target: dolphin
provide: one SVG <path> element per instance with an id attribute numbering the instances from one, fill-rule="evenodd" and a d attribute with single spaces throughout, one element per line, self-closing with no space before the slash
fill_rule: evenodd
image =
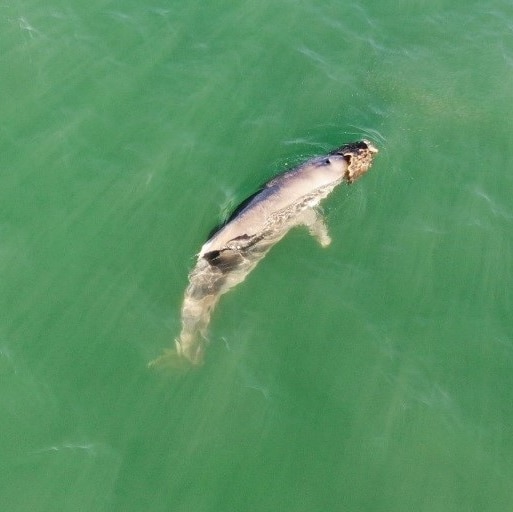
<path id="1" fill-rule="evenodd" d="M 364 140 L 343 145 L 326 155 L 309 159 L 300 165 L 277 176 L 265 184 L 262 189 L 241 203 L 223 225 L 205 242 L 197 256 L 197 262 L 190 274 L 181 310 L 181 332 L 175 343 L 175 350 L 165 350 L 163 355 L 151 362 L 149 366 L 160 365 L 176 365 L 177 360 L 184 360 L 194 366 L 203 363 L 205 347 L 208 343 L 207 330 L 212 312 L 221 296 L 243 280 L 275 244 L 284 237 L 291 228 L 304 225 L 324 248 L 332 241 L 318 205 L 338 185 L 343 182 L 351 184 L 368 171 L 378 150 L 371 142 Z"/>

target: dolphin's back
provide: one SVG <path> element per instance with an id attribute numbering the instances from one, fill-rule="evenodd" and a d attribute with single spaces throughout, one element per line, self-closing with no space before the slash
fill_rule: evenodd
<path id="1" fill-rule="evenodd" d="M 222 250 L 231 241 L 242 237 L 249 238 L 257 237 L 268 229 L 273 220 L 281 213 L 298 206 L 302 207 L 315 206 L 335 186 L 342 180 L 347 167 L 347 161 L 341 156 L 337 155 L 332 157 L 315 158 L 292 170 L 279 175 L 267 183 L 262 190 L 244 202 L 244 207 L 237 209 L 238 213 L 214 234 L 203 246 L 199 254 L 200 258 L 211 251 Z"/>

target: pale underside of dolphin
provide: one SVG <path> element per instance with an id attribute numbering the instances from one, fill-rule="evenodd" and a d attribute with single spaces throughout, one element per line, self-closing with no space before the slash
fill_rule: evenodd
<path id="1" fill-rule="evenodd" d="M 322 215 L 318 208 L 321 201 L 338 185 L 343 182 L 351 184 L 369 169 L 378 150 L 367 140 L 346 144 L 324 156 L 313 158 L 271 180 L 256 194 L 242 203 L 223 226 L 212 235 L 202 247 L 198 255 L 196 264 L 189 276 L 189 283 L 185 293 L 181 311 L 182 330 L 175 342 L 175 350 L 168 350 L 149 365 L 168 364 L 180 358 L 197 366 L 203 361 L 204 351 L 207 341 L 207 329 L 212 312 L 220 297 L 233 287 L 243 281 L 274 244 L 283 238 L 291 228 L 304 225 L 323 247 L 329 246 L 331 240 Z"/>

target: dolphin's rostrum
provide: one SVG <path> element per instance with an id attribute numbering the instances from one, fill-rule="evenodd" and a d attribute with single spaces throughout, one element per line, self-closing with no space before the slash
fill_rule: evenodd
<path id="1" fill-rule="evenodd" d="M 195 365 L 202 363 L 207 337 L 207 329 L 211 314 L 221 295 L 245 279 L 248 274 L 275 244 L 294 226 L 304 225 L 323 247 L 329 245 L 331 240 L 322 216 L 317 206 L 336 186 L 344 181 L 351 184 L 369 169 L 378 150 L 367 140 L 342 145 L 327 155 L 308 160 L 299 166 L 276 177 L 264 185 L 263 189 L 243 203 L 220 229 L 216 231 L 202 247 L 198 255 L 197 262 L 189 277 L 189 284 L 185 292 L 181 313 L 182 328 L 179 336 L 175 341 L 176 351 L 167 351 L 150 365 L 164 363 L 179 356 Z"/>

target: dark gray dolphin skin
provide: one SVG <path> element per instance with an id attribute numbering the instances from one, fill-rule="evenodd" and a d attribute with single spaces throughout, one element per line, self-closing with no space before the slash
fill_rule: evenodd
<path id="1" fill-rule="evenodd" d="M 182 330 L 175 342 L 175 350 L 168 350 L 149 365 L 175 365 L 179 358 L 196 366 L 203 362 L 204 349 L 207 343 L 207 329 L 211 314 L 221 295 L 243 281 L 274 244 L 284 237 L 292 227 L 304 225 L 323 247 L 329 246 L 331 240 L 318 205 L 341 182 L 353 183 L 369 169 L 378 150 L 367 140 L 344 144 L 327 155 L 308 160 L 299 166 L 280 175 L 265 184 L 261 191 L 242 203 L 224 225 L 213 234 L 202 247 L 198 255 L 197 262 L 189 277 L 189 284 L 186 290 L 181 312 Z"/>

